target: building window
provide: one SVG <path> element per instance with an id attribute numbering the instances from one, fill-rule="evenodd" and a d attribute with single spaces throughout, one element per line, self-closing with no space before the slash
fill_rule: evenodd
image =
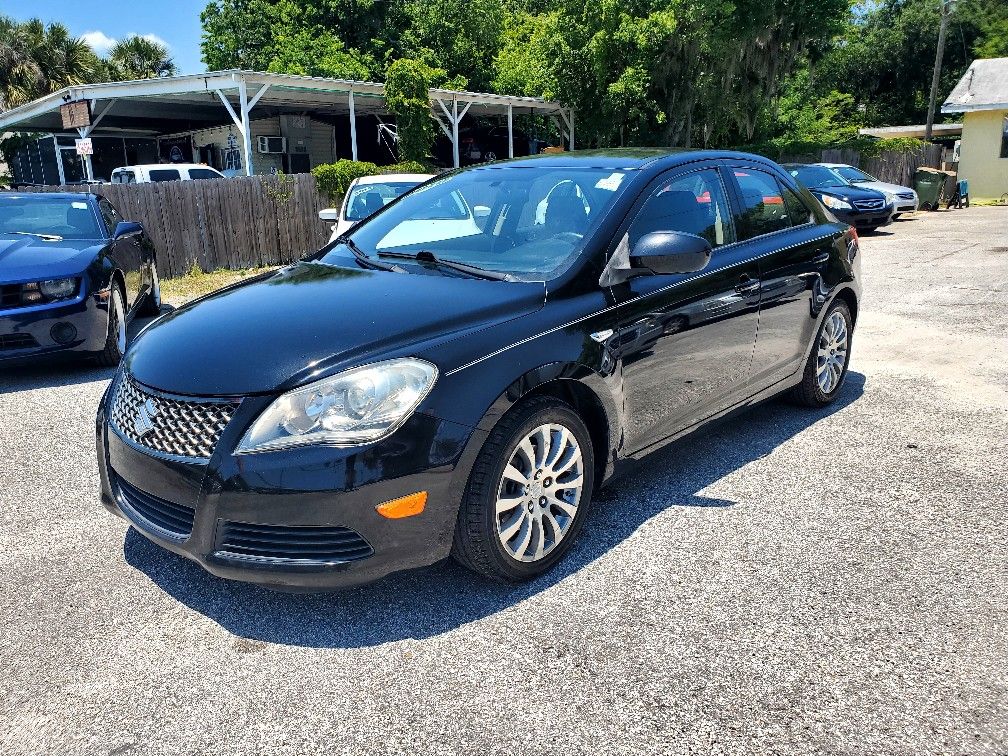
<path id="1" fill-rule="evenodd" d="M 1003 126 L 1002 130 L 1000 154 L 1000 158 L 1008 158 L 1008 116 L 1006 116 L 1003 121 Z"/>

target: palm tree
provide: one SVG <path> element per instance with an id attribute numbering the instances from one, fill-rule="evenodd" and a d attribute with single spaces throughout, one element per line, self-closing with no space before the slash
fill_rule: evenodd
<path id="1" fill-rule="evenodd" d="M 155 78 L 176 75 L 177 69 L 169 54 L 166 45 L 135 35 L 116 43 L 109 52 L 108 61 L 119 78 L 130 80 L 135 79 Z"/>
<path id="2" fill-rule="evenodd" d="M 5 16 L 0 16 L 0 111 L 28 102 L 45 86 L 45 75 L 35 59 L 33 40 L 25 24 L 21 24 Z"/>
<path id="3" fill-rule="evenodd" d="M 99 80 L 101 76 L 101 61 L 81 38 L 72 37 L 66 27 L 57 23 L 47 25 L 37 18 L 21 23 L 0 15 L 0 110 L 8 109 L 68 86 Z"/>

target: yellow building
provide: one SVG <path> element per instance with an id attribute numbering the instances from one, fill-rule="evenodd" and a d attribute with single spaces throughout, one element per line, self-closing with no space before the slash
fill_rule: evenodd
<path id="1" fill-rule="evenodd" d="M 1008 192 L 1008 58 L 975 59 L 942 106 L 942 113 L 963 113 L 963 125 L 958 172 L 960 178 L 969 181 L 970 200 L 984 200 L 999 199 Z"/>

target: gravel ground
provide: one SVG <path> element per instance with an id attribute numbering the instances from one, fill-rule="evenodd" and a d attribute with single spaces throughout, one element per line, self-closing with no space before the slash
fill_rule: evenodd
<path id="1" fill-rule="evenodd" d="M 598 500 L 576 552 L 553 574 L 516 589 L 485 583 L 450 563 L 332 596 L 279 594 L 214 578 L 136 535 L 98 505 L 92 429 L 94 408 L 110 377 L 106 371 L 54 369 L 0 375 L 0 560 L 4 630 L 0 636 L 0 754 L 199 754 L 405 753 L 1008 754 L 1008 450 L 1005 438 L 1008 421 L 1008 208 L 974 208 L 910 218 L 863 240 L 865 298 L 850 377 L 841 400 L 826 412 L 808 412 L 775 401 L 658 453 L 647 468 Z"/>

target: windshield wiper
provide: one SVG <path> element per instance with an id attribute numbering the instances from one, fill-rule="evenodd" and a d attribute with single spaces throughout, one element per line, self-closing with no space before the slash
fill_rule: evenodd
<path id="1" fill-rule="evenodd" d="M 378 252 L 378 256 L 413 260 L 421 262 L 427 262 L 475 277 L 489 280 L 510 281 L 518 280 L 513 274 L 486 269 L 452 260 L 443 259 L 426 250 L 422 250 L 415 254 L 392 252 Z"/>
<path id="2" fill-rule="evenodd" d="M 373 269 L 391 272 L 406 273 L 407 271 L 400 266 L 381 262 L 372 258 L 365 254 L 355 242 L 350 237 L 342 237 L 337 240 L 346 245 L 360 263 L 366 267 Z"/>
<path id="3" fill-rule="evenodd" d="M 40 238 L 46 241 L 59 241 L 63 240 L 63 237 L 58 235 L 48 234 L 34 232 L 16 231 L 6 231 L 5 233 L 15 235 L 26 235 Z"/>

